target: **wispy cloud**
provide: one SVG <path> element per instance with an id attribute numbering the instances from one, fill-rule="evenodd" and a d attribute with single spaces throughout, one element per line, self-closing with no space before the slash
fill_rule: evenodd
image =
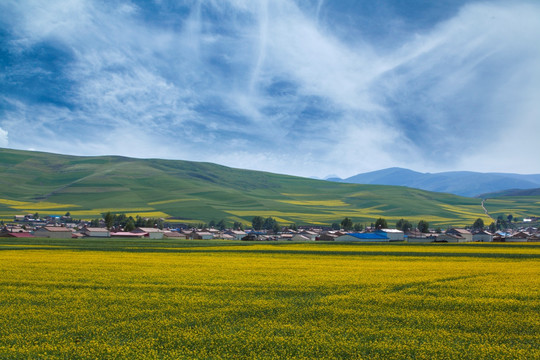
<path id="1" fill-rule="evenodd" d="M 5 1 L 1 6 L 0 24 L 6 35 L 1 39 L 6 52 L 0 97 L 0 146 L 8 146 L 80 154 L 115 154 L 211 161 L 233 166 L 309 176 L 336 173 L 342 176 L 389 166 L 404 166 L 422 170 L 461 168 L 504 171 L 540 172 L 525 161 L 514 161 L 517 153 L 505 151 L 518 136 L 532 141 L 520 141 L 520 153 L 538 153 L 540 147 L 532 137 L 539 132 L 540 50 L 536 45 L 540 39 L 540 5 L 530 1 L 469 3 L 430 26 L 399 34 L 400 43 L 378 43 L 379 37 L 350 38 L 332 15 L 348 10 L 337 3 L 318 0 L 138 2 L 134 1 L 99 2 L 87 0 L 55 1 Z M 365 21 L 365 14 L 349 14 L 351 23 Z M 381 18 L 377 20 L 393 23 L 405 20 Z"/>

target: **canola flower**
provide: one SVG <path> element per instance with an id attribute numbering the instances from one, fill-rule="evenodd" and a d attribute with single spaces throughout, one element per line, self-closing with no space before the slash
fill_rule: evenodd
<path id="1" fill-rule="evenodd" d="M 540 358 L 538 346 L 540 294 L 540 245 L 460 246 L 297 244 L 192 247 L 162 245 L 134 247 L 110 251 L 85 251 L 55 248 L 0 250 L 0 359 L 127 359 L 346 359 L 527 359 Z"/>

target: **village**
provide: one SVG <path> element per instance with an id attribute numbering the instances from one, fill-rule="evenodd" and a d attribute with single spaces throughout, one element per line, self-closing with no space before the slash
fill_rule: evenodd
<path id="1" fill-rule="evenodd" d="M 84 221 L 73 221 L 70 216 L 48 216 L 40 218 L 34 214 L 16 215 L 13 222 L 2 225 L 0 229 L 0 237 L 27 238 L 31 237 L 60 239 L 75 238 L 108 238 L 127 239 L 131 238 L 152 239 L 205 240 L 217 239 L 226 240 L 261 241 L 289 241 L 298 242 L 321 241 L 350 242 L 398 242 L 421 243 L 456 243 L 479 242 L 540 242 L 540 232 L 537 227 L 527 226 L 516 228 L 510 228 L 493 232 L 482 229 L 450 228 L 445 231 L 428 229 L 425 233 L 415 229 L 405 231 L 377 226 L 367 227 L 361 231 L 354 231 L 311 226 L 287 227 L 277 228 L 273 230 L 232 228 L 216 228 L 212 226 L 207 226 L 196 228 L 183 224 L 175 227 L 170 224 L 164 227 L 162 223 L 153 226 L 139 226 L 129 231 L 116 227 L 107 228 L 104 220 Z M 145 219 L 147 225 L 152 219 Z"/>

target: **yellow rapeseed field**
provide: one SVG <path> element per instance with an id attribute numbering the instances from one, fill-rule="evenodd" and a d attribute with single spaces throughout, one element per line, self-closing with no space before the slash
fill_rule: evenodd
<path id="1" fill-rule="evenodd" d="M 538 359 L 540 324 L 540 245 L 490 245 L 294 244 L 245 244 L 221 242 L 158 241 L 141 243 L 110 240 L 93 245 L 89 240 L 39 241 L 18 246 L 16 240 L 5 240 L 0 248 L 0 359 L 413 359 Z"/>

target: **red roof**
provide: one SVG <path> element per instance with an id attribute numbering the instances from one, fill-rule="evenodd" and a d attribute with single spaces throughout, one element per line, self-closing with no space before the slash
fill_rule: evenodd
<path id="1" fill-rule="evenodd" d="M 12 233 L 7 233 L 7 234 L 9 237 L 22 238 L 34 237 L 34 235 L 28 232 L 10 232 Z"/>

